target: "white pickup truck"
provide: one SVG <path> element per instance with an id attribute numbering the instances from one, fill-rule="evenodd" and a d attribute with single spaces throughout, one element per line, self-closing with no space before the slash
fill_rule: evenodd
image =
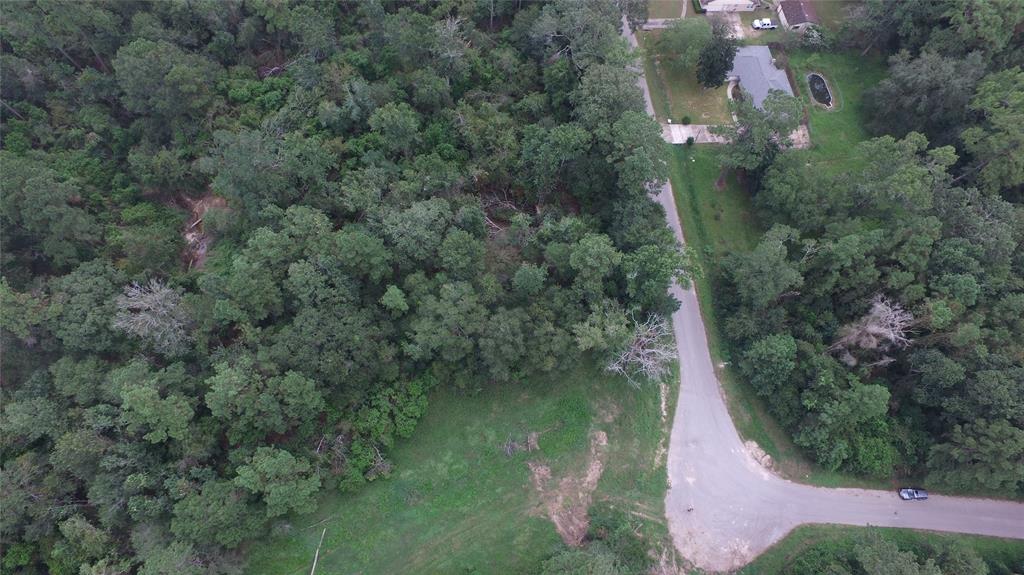
<path id="1" fill-rule="evenodd" d="M 752 23 L 752 27 L 757 30 L 770 30 L 778 28 L 777 24 L 773 23 L 771 19 L 767 18 L 762 19 L 755 19 Z"/>

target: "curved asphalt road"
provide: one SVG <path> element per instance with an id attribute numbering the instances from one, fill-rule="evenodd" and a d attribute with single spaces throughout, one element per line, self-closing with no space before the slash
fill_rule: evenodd
<path id="1" fill-rule="evenodd" d="M 1024 539 L 1024 503 L 933 495 L 928 501 L 902 502 L 894 492 L 853 489 L 830 489 L 798 484 L 783 479 L 761 466 L 745 449 L 729 415 L 713 366 L 695 291 L 674 285 L 670 291 L 682 304 L 672 318 L 680 361 L 680 390 L 671 435 L 667 462 L 669 483 L 665 509 L 674 543 L 682 555 L 696 566 L 709 571 L 729 571 L 744 565 L 799 525 L 806 523 L 829 523 L 912 528 L 967 533 Z M 682 231 L 670 184 L 666 184 L 657 197 L 678 240 L 683 243 Z M 646 83 L 641 75 L 640 82 L 650 115 L 654 113 Z M 624 34 L 635 49 L 636 39 L 623 20 Z"/>

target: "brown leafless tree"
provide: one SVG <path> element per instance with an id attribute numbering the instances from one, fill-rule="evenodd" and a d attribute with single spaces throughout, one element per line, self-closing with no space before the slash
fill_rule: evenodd
<path id="1" fill-rule="evenodd" d="M 650 314 L 643 323 L 633 320 L 633 334 L 625 346 L 606 366 L 607 371 L 624 376 L 629 383 L 638 388 L 644 380 L 657 381 L 666 376 L 677 355 L 671 336 L 671 330 L 666 318 Z"/>
<path id="2" fill-rule="evenodd" d="M 170 356 L 177 355 L 184 352 L 190 337 L 187 331 L 191 319 L 179 293 L 155 279 L 151 279 L 146 285 L 134 283 L 126 287 L 123 294 L 116 299 L 117 312 L 113 321 L 114 327 L 142 339 L 149 341 L 157 352 Z"/>
<path id="3" fill-rule="evenodd" d="M 858 320 L 840 329 L 838 339 L 830 346 L 829 351 L 838 354 L 841 361 L 851 366 L 858 364 L 852 350 L 875 351 L 882 353 L 882 359 L 871 365 L 885 365 L 893 361 L 884 353 L 893 348 L 904 348 L 912 343 L 907 334 L 914 322 L 914 317 L 899 304 L 880 294 L 874 297 L 868 313 Z"/>

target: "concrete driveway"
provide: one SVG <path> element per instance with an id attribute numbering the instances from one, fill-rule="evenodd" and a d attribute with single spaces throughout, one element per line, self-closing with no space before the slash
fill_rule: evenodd
<path id="1" fill-rule="evenodd" d="M 672 318 L 680 365 L 680 391 L 670 439 L 668 458 L 669 489 L 666 498 L 666 514 L 675 545 L 682 555 L 697 567 L 710 571 L 729 571 L 744 565 L 797 526 L 806 523 L 829 523 L 899 527 L 980 534 L 1024 539 L 1024 504 L 1004 501 L 935 496 L 926 501 L 903 502 L 894 492 L 853 489 L 829 489 L 798 484 L 780 478 L 761 465 L 744 446 L 729 415 L 712 363 L 695 291 L 674 285 L 670 291 L 682 304 Z M 668 223 L 681 243 L 684 239 L 670 184 L 666 183 L 656 198 L 665 210 Z M 655 116 L 646 83 L 641 74 L 639 84 L 645 96 L 648 114 Z M 635 49 L 637 41 L 624 21 L 624 35 Z"/>

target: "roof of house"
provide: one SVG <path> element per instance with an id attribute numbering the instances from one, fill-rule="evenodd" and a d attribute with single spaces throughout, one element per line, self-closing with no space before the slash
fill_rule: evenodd
<path id="1" fill-rule="evenodd" d="M 808 23 L 818 23 L 817 15 L 814 7 L 812 3 L 806 0 L 782 0 L 779 5 L 789 26 L 791 26 Z"/>
<path id="2" fill-rule="evenodd" d="M 770 90 L 780 90 L 789 95 L 794 95 L 789 81 L 785 71 L 775 67 L 772 55 L 767 46 L 744 46 L 739 48 L 734 59 L 732 70 L 728 74 L 729 78 L 738 80 L 744 91 L 750 94 L 755 107 L 761 108 L 763 101 L 768 95 Z"/>

